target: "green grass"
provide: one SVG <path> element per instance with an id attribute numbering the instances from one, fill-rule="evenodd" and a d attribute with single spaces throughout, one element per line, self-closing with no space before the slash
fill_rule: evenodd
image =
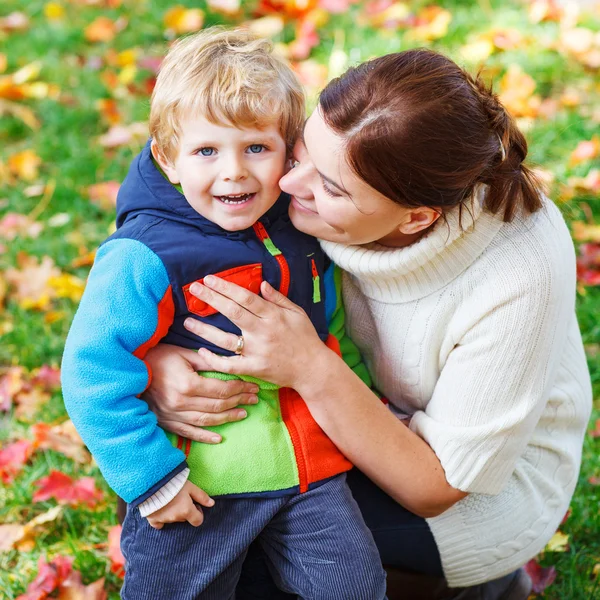
<path id="1" fill-rule="evenodd" d="M 86 195 L 87 186 L 104 180 L 121 180 L 138 147 L 124 147 L 108 152 L 98 144 L 98 137 L 109 129 L 96 108 L 97 100 L 111 97 L 112 91 L 102 81 L 103 70 L 118 71 L 116 67 L 91 68 L 92 59 L 104 57 L 108 50 L 140 49 L 144 55 L 162 55 L 166 47 L 162 17 L 173 2 L 125 0 L 119 9 L 103 9 L 63 0 L 67 18 L 54 24 L 44 17 L 44 1 L 4 0 L 0 17 L 18 9 L 31 17 L 31 27 L 27 31 L 8 34 L 0 40 L 8 61 L 8 74 L 36 59 L 42 62 L 41 80 L 57 84 L 62 92 L 59 100 L 46 99 L 26 102 L 40 118 L 43 126 L 35 132 L 13 118 L 0 119 L 2 161 L 17 151 L 31 148 L 43 159 L 38 182 L 56 181 L 56 189 L 50 203 L 38 219 L 47 225 L 37 239 L 17 238 L 0 257 L 0 271 L 14 265 L 18 252 L 52 257 L 60 268 L 85 279 L 87 268 L 71 269 L 68 264 L 77 256 L 81 240 L 90 251 L 107 235 L 115 216 L 92 205 Z M 94 475 L 105 493 L 105 501 L 94 509 L 66 508 L 62 517 L 44 531 L 31 552 L 0 552 L 0 597 L 17 598 L 36 575 L 38 556 L 71 555 L 87 583 L 105 575 L 110 598 L 117 598 L 120 580 L 109 572 L 105 549 L 94 546 L 105 543 L 108 528 L 116 523 L 114 497 L 95 468 L 82 468 L 56 452 L 38 454 L 11 486 L 0 487 L 0 523 L 23 522 L 51 507 L 54 501 L 32 504 L 32 483 L 54 468 L 75 476 Z M 479 34 L 501 27 L 515 28 L 532 41 L 524 47 L 494 54 L 486 61 L 486 69 L 498 78 L 511 63 L 519 63 L 535 80 L 541 97 L 558 97 L 567 87 L 582 91 L 589 106 L 600 105 L 600 92 L 592 72 L 552 48 L 559 35 L 558 23 L 529 24 L 524 3 L 492 1 L 491 10 L 485 1 L 457 0 L 442 3 L 454 15 L 447 35 L 432 44 L 462 64 L 461 47 Z M 586 437 L 581 480 L 572 504 L 572 514 L 562 529 L 570 535 L 570 549 L 564 553 L 546 553 L 541 562 L 557 566 L 558 578 L 544 596 L 551 599 L 587 600 L 600 597 L 600 585 L 591 572 L 600 559 L 600 489 L 586 482 L 593 475 L 600 476 L 600 441 Z M 14 301 L 8 301 L 0 318 L 13 322 L 13 330 L 0 338 L 0 365 L 19 364 L 31 369 L 46 363 L 58 364 L 75 304 L 63 298 L 53 308 L 66 311 L 67 318 L 47 325 L 43 314 L 20 308 Z M 558 187 L 574 175 L 584 176 L 592 165 L 568 166 L 568 157 L 580 140 L 589 139 L 599 126 L 581 113 L 581 107 L 561 108 L 552 119 L 537 119 L 527 133 L 532 161 L 554 172 Z M 312 57 L 327 64 L 333 47 L 344 49 L 350 65 L 377 55 L 418 45 L 407 41 L 403 32 L 382 32 L 356 25 L 360 6 L 352 6 L 348 14 L 334 16 L 320 32 L 321 44 L 313 50 Z M 578 314 L 588 354 L 595 398 L 600 390 L 600 289 L 588 288 L 578 296 Z M 108 44 L 88 44 L 82 29 L 99 15 L 128 17 L 129 25 Z M 0 211 L 29 214 L 41 200 L 24 196 L 27 181 L 0 187 Z M 116 98 L 125 124 L 147 118 L 148 96 L 126 94 Z M 595 215 L 600 214 L 600 198 L 578 197 L 560 205 L 568 221 L 584 219 L 583 205 L 587 204 Z M 29 423 L 20 423 L 9 414 L 0 424 L 0 442 L 27 436 Z M 58 393 L 33 421 L 58 422 L 67 416 Z M 54 229 L 46 224 L 57 213 L 69 213 L 70 222 Z M 294 27 L 288 26 L 281 41 L 291 41 Z M 135 81 L 140 84 L 151 74 L 140 71 Z M 600 31 L 600 22 L 591 20 L 586 25 Z M 218 15 L 208 15 L 208 24 L 220 22 Z M 198 4 L 189 0 L 180 3 L 190 7 Z M 593 418 L 600 417 L 598 401 Z M 410 7 L 425 5 L 414 1 Z"/>

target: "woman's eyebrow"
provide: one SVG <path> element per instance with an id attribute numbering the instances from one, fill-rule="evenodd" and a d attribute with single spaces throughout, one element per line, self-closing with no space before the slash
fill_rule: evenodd
<path id="1" fill-rule="evenodd" d="M 322 179 L 339 190 L 344 194 L 351 198 L 352 196 L 344 187 L 328 177 L 315 168 Z M 304 130 L 309 119 L 306 119 L 303 127 L 300 133 L 300 140 L 306 149 L 306 146 L 304 134 Z"/>

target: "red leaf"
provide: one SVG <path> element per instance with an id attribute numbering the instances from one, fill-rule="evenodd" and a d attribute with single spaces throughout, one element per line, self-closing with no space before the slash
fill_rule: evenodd
<path id="1" fill-rule="evenodd" d="M 31 381 L 34 386 L 40 386 L 45 391 L 51 392 L 60 389 L 61 384 L 60 381 L 60 369 L 47 365 L 42 365 L 35 373 Z"/>
<path id="2" fill-rule="evenodd" d="M 593 438 L 597 438 L 600 437 L 600 419 L 597 419 L 595 423 L 595 427 L 594 429 L 589 431 L 589 435 Z"/>
<path id="3" fill-rule="evenodd" d="M 109 545 L 108 556 L 111 561 L 111 572 L 122 578 L 124 577 L 124 568 L 125 560 L 120 548 L 120 540 L 122 528 L 119 524 L 111 528 L 108 534 L 108 541 Z"/>
<path id="4" fill-rule="evenodd" d="M 600 476 L 592 476 L 588 478 L 588 483 L 593 486 L 600 486 Z"/>
<path id="5" fill-rule="evenodd" d="M 538 594 L 543 593 L 545 589 L 553 583 L 556 577 L 556 572 L 555 567 L 541 567 L 539 563 L 534 559 L 532 559 L 524 566 L 525 570 L 532 580 L 533 586 L 533 591 Z"/>
<path id="6" fill-rule="evenodd" d="M 92 508 L 102 497 L 102 492 L 96 489 L 94 479 L 90 477 L 84 477 L 76 482 L 67 475 L 54 469 L 49 476 L 42 478 L 32 484 L 40 488 L 33 496 L 33 502 L 39 502 L 54 498 L 60 503 L 75 505 L 84 503 Z"/>
<path id="7" fill-rule="evenodd" d="M 39 558 L 38 567 L 38 575 L 34 581 L 29 585 L 26 593 L 20 596 L 15 600 L 42 600 L 48 597 L 50 593 L 54 592 L 71 573 L 73 558 L 69 557 L 57 556 L 51 562 L 46 563 L 42 557 Z"/>
<path id="8" fill-rule="evenodd" d="M 31 456 L 34 450 L 34 444 L 28 440 L 21 440 L 8 445 L 0 451 L 0 479 L 6 484 L 11 482 Z"/>

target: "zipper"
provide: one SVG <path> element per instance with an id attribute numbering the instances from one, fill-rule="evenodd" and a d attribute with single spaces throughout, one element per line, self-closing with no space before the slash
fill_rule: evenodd
<path id="1" fill-rule="evenodd" d="M 320 302 L 321 300 L 320 282 L 320 278 L 314 258 L 311 258 L 311 265 L 313 285 L 313 303 L 316 304 Z"/>
<path id="2" fill-rule="evenodd" d="M 263 224 L 258 221 L 253 226 L 254 231 L 267 250 L 275 259 L 277 261 L 280 268 L 281 276 L 281 281 L 279 291 L 287 297 L 290 284 L 290 271 L 287 261 L 279 249 L 274 244 L 267 232 Z"/>

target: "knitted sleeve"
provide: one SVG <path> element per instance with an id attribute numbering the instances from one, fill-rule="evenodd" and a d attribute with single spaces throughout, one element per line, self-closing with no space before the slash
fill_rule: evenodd
<path id="1" fill-rule="evenodd" d="M 424 410 L 414 413 L 410 427 L 430 445 L 442 463 L 448 482 L 461 491 L 497 495 L 509 479 L 519 458 L 523 455 L 550 395 L 574 316 L 575 290 L 575 262 L 572 248 L 561 255 L 545 256 L 543 252 L 525 250 L 479 266 L 477 284 L 464 291 L 464 299 L 448 327 L 454 337 L 431 398 Z"/>
<path id="2" fill-rule="evenodd" d="M 163 430 L 158 427 L 156 418 L 140 395 L 149 385 L 151 375 L 143 360 L 147 351 L 164 336 L 173 319 L 173 306 L 170 282 L 165 268 L 160 258 L 141 242 L 128 239 L 116 239 L 106 243 L 99 249 L 82 299 L 67 338 L 62 365 L 63 396 L 68 413 L 92 453 L 109 485 L 129 503 L 138 504 L 187 467 L 183 452 L 172 445 Z"/>

